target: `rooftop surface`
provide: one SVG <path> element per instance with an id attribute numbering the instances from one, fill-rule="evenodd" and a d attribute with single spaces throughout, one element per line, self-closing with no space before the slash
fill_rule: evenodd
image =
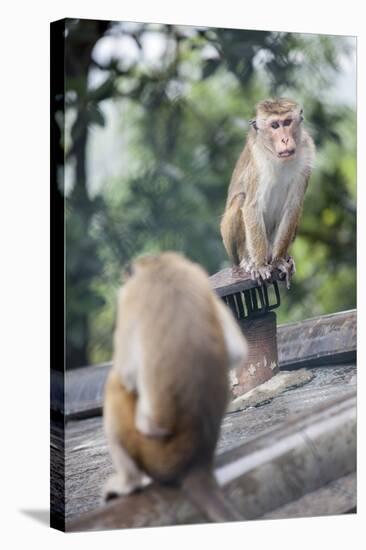
<path id="1" fill-rule="evenodd" d="M 299 431 L 303 429 L 302 423 L 307 422 L 306 430 L 319 423 L 316 415 L 319 408 L 325 410 L 354 396 L 356 391 L 356 311 L 349 311 L 279 327 L 277 336 L 281 372 L 306 370 L 309 375 L 306 380 L 296 383 L 296 375 L 292 387 L 273 392 L 270 399 L 225 415 L 217 451 L 217 465 L 223 459 L 229 472 L 234 455 L 250 453 L 251 447 L 262 438 L 266 449 L 274 446 L 271 431 L 281 428 Z M 152 487 L 132 497 L 122 497 L 108 507 L 103 506 L 100 498 L 103 483 L 113 470 L 102 427 L 101 407 L 104 381 L 110 365 L 98 366 L 68 373 L 66 383 L 66 398 L 64 408 L 66 414 L 65 435 L 65 449 L 63 449 L 63 423 L 55 418 L 52 424 L 51 444 L 54 458 L 58 454 L 59 460 L 53 460 L 54 480 L 57 480 L 65 456 L 65 487 L 60 479 L 59 502 L 65 488 L 66 524 L 70 521 L 71 528 L 89 529 L 116 526 L 105 519 L 105 509 L 109 510 L 109 518 L 117 517 L 117 525 L 122 527 L 136 526 L 135 519 L 138 515 L 140 525 L 163 525 L 206 521 L 183 501 L 177 492 Z M 279 487 L 267 497 L 260 496 L 262 488 L 250 489 L 246 481 L 247 496 L 245 508 L 245 518 L 296 517 L 336 514 L 354 511 L 356 506 L 356 481 L 354 449 L 355 441 L 346 439 L 348 447 L 333 449 L 333 463 L 338 452 L 342 454 L 342 464 L 334 474 L 335 479 L 327 477 L 328 467 L 319 447 L 318 458 L 325 468 L 323 480 L 318 475 L 313 479 L 312 471 L 319 468 L 313 465 L 307 479 L 286 480 L 291 491 Z M 118 519 L 125 504 L 130 509 L 138 509 L 139 514 L 130 517 L 125 513 L 125 524 Z M 176 514 L 164 513 L 165 502 L 172 510 L 173 502 L 177 505 Z M 353 431 L 355 411 L 350 424 L 342 424 L 342 428 L 347 427 L 346 433 Z M 151 508 L 158 505 L 162 514 L 151 517 Z M 354 404 L 348 402 L 348 410 L 355 410 Z M 86 523 L 78 523 L 78 519 L 85 516 Z M 54 495 L 54 507 L 57 506 L 57 495 Z M 298 465 L 292 472 L 300 472 Z"/>

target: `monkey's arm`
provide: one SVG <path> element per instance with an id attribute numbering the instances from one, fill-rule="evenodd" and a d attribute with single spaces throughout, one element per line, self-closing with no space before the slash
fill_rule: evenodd
<path id="1" fill-rule="evenodd" d="M 137 392 L 138 396 L 135 417 L 135 424 L 138 431 L 148 437 L 157 438 L 163 438 L 171 434 L 173 426 L 173 412 L 170 412 L 172 398 L 168 395 L 164 395 L 164 405 L 157 399 L 152 382 L 148 377 L 148 369 L 145 369 L 145 364 L 141 364 L 137 374 Z"/>
<path id="2" fill-rule="evenodd" d="M 298 186 L 288 198 L 284 208 L 283 214 L 277 230 L 273 244 L 272 259 L 274 261 L 288 258 L 287 257 L 289 248 L 295 236 L 302 211 L 305 191 L 307 187 L 309 177 L 307 174 L 302 181 L 299 181 Z"/>
<path id="3" fill-rule="evenodd" d="M 247 344 L 245 339 L 242 334 L 237 322 L 234 320 L 233 316 L 227 306 L 224 305 L 220 299 L 216 301 L 219 316 L 224 334 L 225 342 L 228 351 L 229 359 L 229 368 L 233 368 L 239 365 L 245 358 L 247 354 Z"/>
<path id="4" fill-rule="evenodd" d="M 105 433 L 111 456 L 116 472 L 107 479 L 103 489 L 103 496 L 105 500 L 109 499 L 122 494 L 128 494 L 146 485 L 151 481 L 139 468 L 135 462 L 133 455 L 129 450 L 133 449 L 136 453 L 138 449 L 138 433 L 133 429 L 136 397 L 123 386 L 117 372 L 112 368 L 107 378 L 105 389 L 103 411 L 103 420 Z M 127 445 L 126 449 L 123 445 Z"/>
<path id="5" fill-rule="evenodd" d="M 299 202 L 286 207 L 285 213 L 279 225 L 274 241 L 272 259 L 272 266 L 278 269 L 285 274 L 287 287 L 290 288 L 290 278 L 295 272 L 295 264 L 292 258 L 288 258 L 288 251 L 292 242 L 293 242 L 302 210 L 302 201 Z"/>
<path id="6" fill-rule="evenodd" d="M 271 268 L 268 262 L 268 244 L 263 215 L 255 203 L 245 201 L 242 210 L 242 214 L 245 228 L 246 246 L 250 257 L 242 259 L 240 266 L 247 270 L 251 274 L 252 279 L 266 279 L 271 277 Z"/>
<path id="7" fill-rule="evenodd" d="M 296 210 L 290 213 L 287 212 L 282 219 L 277 232 L 274 243 L 272 257 L 274 262 L 280 259 L 286 259 L 288 250 L 294 238 L 299 219 L 301 212 L 301 208 L 296 208 Z"/>
<path id="8" fill-rule="evenodd" d="M 129 331 L 123 326 L 117 326 L 114 337 L 114 345 L 113 368 L 118 374 L 120 380 L 128 391 L 136 393 L 137 389 L 137 373 L 141 363 L 141 345 L 140 340 L 136 331 Z"/>
<path id="9" fill-rule="evenodd" d="M 166 425 L 166 419 L 157 414 L 156 406 L 152 397 L 153 393 L 150 387 L 152 385 L 147 382 L 145 368 L 146 359 L 143 354 L 143 343 L 141 333 L 136 328 L 126 327 L 130 323 L 123 324 L 122 322 L 117 325 L 114 341 L 114 346 L 113 369 L 117 374 L 120 382 L 128 392 L 136 395 L 137 399 L 135 426 L 140 432 L 149 437 L 155 437 L 159 438 L 167 436 L 170 432 L 171 425 Z M 129 322 L 134 325 L 130 318 Z"/>

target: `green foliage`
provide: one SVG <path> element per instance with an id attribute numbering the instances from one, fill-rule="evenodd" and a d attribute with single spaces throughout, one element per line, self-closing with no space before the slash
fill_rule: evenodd
<path id="1" fill-rule="evenodd" d="M 115 116 L 120 116 L 120 134 L 124 140 L 124 167 L 107 179 L 94 200 L 88 188 L 87 174 L 80 170 L 68 195 L 67 238 L 67 318 L 69 339 L 74 345 L 70 365 L 77 364 L 77 347 L 84 340 L 87 362 L 110 360 L 114 319 L 116 293 L 124 265 L 134 256 L 146 252 L 175 249 L 201 264 L 211 273 L 229 265 L 219 232 L 219 224 L 232 171 L 243 144 L 256 101 L 270 95 L 287 95 L 303 102 L 305 109 L 305 122 L 315 139 L 318 151 L 316 165 L 307 194 L 299 235 L 293 247 L 297 268 L 291 292 L 284 292 L 279 317 L 282 323 L 355 306 L 355 110 L 328 101 L 327 97 L 337 75 L 340 57 L 350 55 L 348 42 L 339 37 L 222 29 L 198 29 L 170 26 L 134 24 L 111 24 L 103 33 L 128 37 L 137 45 L 138 57 L 129 62 L 115 56 L 103 65 L 89 55 L 83 82 L 79 72 L 68 80 L 66 108 L 76 109 L 77 116 L 70 130 L 71 141 L 68 163 L 74 158 L 79 168 L 85 165 L 91 137 L 102 146 L 109 119 L 104 105 L 113 103 Z M 143 34 L 155 33 L 164 45 L 161 56 L 150 65 L 144 58 Z M 98 86 L 91 86 L 88 78 L 98 72 Z M 79 35 L 84 32 L 83 22 L 77 22 Z M 79 144 L 84 136 L 85 148 Z M 74 50 L 75 60 L 81 54 Z"/>

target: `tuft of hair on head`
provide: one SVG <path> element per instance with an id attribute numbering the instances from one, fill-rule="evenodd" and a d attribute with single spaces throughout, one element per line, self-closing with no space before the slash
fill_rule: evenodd
<path id="1" fill-rule="evenodd" d="M 261 115 L 266 116 L 270 114 L 282 115 L 290 111 L 300 111 L 301 109 L 299 104 L 293 100 L 282 97 L 277 98 L 267 99 L 262 101 L 257 104 L 256 109 L 257 115 Z"/>

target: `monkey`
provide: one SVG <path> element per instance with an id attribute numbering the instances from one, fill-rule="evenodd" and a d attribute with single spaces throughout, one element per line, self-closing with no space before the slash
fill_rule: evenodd
<path id="1" fill-rule="evenodd" d="M 302 211 L 304 197 L 312 169 L 315 152 L 315 145 L 308 132 L 302 127 L 303 115 L 303 108 L 295 101 L 283 97 L 263 100 L 257 104 L 255 119 L 251 120 L 247 140 L 234 169 L 229 187 L 225 209 L 220 226 L 224 246 L 235 268 L 243 268 L 259 285 L 271 278 L 274 269 L 278 269 L 286 280 L 287 288 L 290 288 L 290 279 L 295 272 L 295 262 L 288 254 L 289 248 L 295 238 L 299 221 Z"/>
<path id="2" fill-rule="evenodd" d="M 229 395 L 229 370 L 242 362 L 247 354 L 247 343 L 230 311 L 211 289 L 207 274 L 199 265 L 174 252 L 138 257 L 129 270 L 125 283 L 119 292 L 112 367 L 106 382 L 103 408 L 104 428 L 115 472 L 107 481 L 104 490 L 104 500 L 142 489 L 153 480 L 159 483 L 171 483 L 180 485 L 194 503 L 213 521 L 227 521 L 241 518 L 222 493 L 213 475 L 213 457 Z"/>

